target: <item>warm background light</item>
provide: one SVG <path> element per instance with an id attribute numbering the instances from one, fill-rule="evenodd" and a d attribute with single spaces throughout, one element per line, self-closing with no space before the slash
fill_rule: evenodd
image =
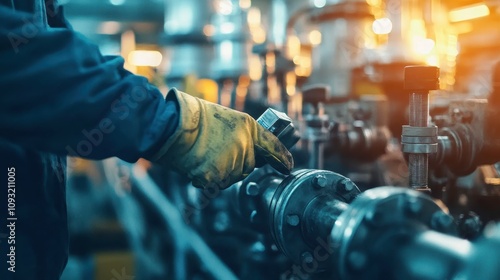
<path id="1" fill-rule="evenodd" d="M 157 51 L 145 50 L 136 50 L 129 53 L 128 58 L 129 63 L 135 66 L 147 66 L 156 67 L 160 65 L 162 60 L 162 55 L 161 53 Z"/>
<path id="2" fill-rule="evenodd" d="M 427 38 L 418 38 L 413 40 L 413 47 L 414 51 L 418 54 L 425 55 L 430 54 L 433 49 L 435 45 L 435 41 L 431 39 Z"/>
<path id="3" fill-rule="evenodd" d="M 477 4 L 473 5 L 467 6 L 464 7 L 455 9 L 449 12 L 449 20 L 452 22 L 464 21 L 487 16 L 490 14 L 489 8 L 484 4 Z"/>
<path id="4" fill-rule="evenodd" d="M 320 31 L 316 30 L 312 30 L 308 35 L 309 39 L 309 42 L 313 45 L 318 45 L 320 44 L 322 39 L 322 35 Z"/>
<path id="5" fill-rule="evenodd" d="M 251 7 L 251 0 L 240 0 L 239 2 L 240 8 L 245 9 L 247 9 Z"/>
<path id="6" fill-rule="evenodd" d="M 382 18 L 375 20 L 372 25 L 372 29 L 374 33 L 380 35 L 385 34 L 389 34 L 392 30 L 392 23 L 390 19 L 388 18 Z"/>

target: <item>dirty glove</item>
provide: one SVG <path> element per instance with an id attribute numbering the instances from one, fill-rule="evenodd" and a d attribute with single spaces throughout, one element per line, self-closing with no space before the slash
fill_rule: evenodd
<path id="1" fill-rule="evenodd" d="M 256 160 L 263 159 L 273 167 L 282 173 L 288 174 L 293 167 L 293 159 L 290 153 L 273 134 L 266 130 L 247 114 L 196 98 L 173 88 L 167 98 L 174 94 L 178 102 L 180 111 L 178 128 L 152 160 L 164 165 L 168 165 L 192 179 L 193 185 L 197 187 L 214 187 L 225 188 L 247 176 L 256 167 Z"/>

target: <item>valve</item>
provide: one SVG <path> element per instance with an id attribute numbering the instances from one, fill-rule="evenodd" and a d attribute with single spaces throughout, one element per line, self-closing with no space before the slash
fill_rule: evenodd
<path id="1" fill-rule="evenodd" d="M 437 126 L 429 126 L 429 91 L 439 89 L 439 68 L 434 66 L 406 66 L 404 75 L 405 89 L 410 92 L 409 113 L 409 125 L 404 125 L 402 132 L 402 149 L 404 153 L 408 154 L 409 182 L 411 188 L 418 190 L 428 191 L 428 164 L 429 154 L 437 152 Z"/>
<path id="2" fill-rule="evenodd" d="M 278 138 L 287 149 L 289 149 L 295 145 L 300 139 L 300 137 L 297 130 L 296 130 L 290 117 L 288 117 L 285 113 L 269 108 L 257 119 L 258 123 Z"/>

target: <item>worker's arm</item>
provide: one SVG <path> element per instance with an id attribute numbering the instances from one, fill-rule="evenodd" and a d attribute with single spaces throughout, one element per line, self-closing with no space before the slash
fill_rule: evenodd
<path id="1" fill-rule="evenodd" d="M 0 28 L 0 137 L 34 148 L 62 154 L 72 154 L 95 159 L 117 156 L 128 161 L 133 161 L 139 158 L 152 156 L 173 133 L 178 125 L 178 105 L 173 96 L 165 100 L 158 90 L 149 84 L 146 79 L 132 74 L 123 69 L 123 59 L 118 57 L 103 57 L 96 46 L 90 43 L 79 34 L 67 29 L 50 29 L 34 24 L 30 14 L 15 12 L 0 5 L 0 17 L 2 21 Z"/>
<path id="2" fill-rule="evenodd" d="M 140 156 L 171 167 L 192 178 L 194 186 L 205 187 L 211 185 L 224 188 L 248 175 L 255 167 L 257 158 L 263 158 L 274 167 L 284 173 L 288 173 L 293 166 L 292 156 L 273 134 L 267 131 L 248 115 L 208 102 L 198 99 L 176 90 L 171 90 L 165 100 L 160 93 L 143 78 L 134 75 L 124 70 L 122 58 L 103 58 L 96 47 L 77 34 L 65 29 L 54 29 L 47 31 L 32 24 L 33 32 L 26 36 L 27 21 L 16 13 L 3 11 L 0 5 L 0 17 L 2 21 L 0 28 L 0 87 L 1 91 L 0 114 L 0 129 L 2 137 L 23 145 L 46 151 L 95 159 L 117 156 L 125 160 L 136 161 Z"/>

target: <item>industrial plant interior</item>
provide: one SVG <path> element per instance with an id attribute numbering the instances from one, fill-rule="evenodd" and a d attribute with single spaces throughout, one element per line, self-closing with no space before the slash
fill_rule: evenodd
<path id="1" fill-rule="evenodd" d="M 74 157 L 68 159 L 67 202 L 70 237 L 69 259 L 61 280 L 202 279 L 311 279 L 352 280 L 357 279 L 500 280 L 500 189 L 500 96 L 500 0 L 98 0 L 63 0 L 65 15 L 72 27 L 98 45 L 102 54 L 123 56 L 127 70 L 146 77 L 165 94 L 173 87 L 200 98 L 248 113 L 282 142 L 292 153 L 295 165 L 290 175 L 284 175 L 266 165 L 255 169 L 248 177 L 224 190 L 194 188 L 189 179 L 144 160 L 131 164 L 116 158 L 94 161 Z"/>

